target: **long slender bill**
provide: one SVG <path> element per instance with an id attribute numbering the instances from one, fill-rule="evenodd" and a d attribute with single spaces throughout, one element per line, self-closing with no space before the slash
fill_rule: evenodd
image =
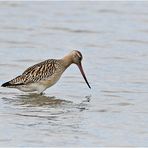
<path id="1" fill-rule="evenodd" d="M 88 82 L 84 72 L 82 66 L 80 62 L 78 65 L 78 66 L 83 77 L 86 83 L 90 89 L 91 89 L 91 88 Z"/>

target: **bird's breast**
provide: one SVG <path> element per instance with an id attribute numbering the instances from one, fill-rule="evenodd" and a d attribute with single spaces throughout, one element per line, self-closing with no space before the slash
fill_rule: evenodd
<path id="1" fill-rule="evenodd" d="M 60 72 L 56 73 L 51 76 L 45 80 L 40 81 L 39 83 L 47 87 L 49 87 L 55 84 L 60 78 L 63 72 L 59 73 Z"/>

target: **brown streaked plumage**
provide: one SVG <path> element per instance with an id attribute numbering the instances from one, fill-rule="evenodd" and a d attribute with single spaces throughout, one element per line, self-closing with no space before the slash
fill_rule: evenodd
<path id="1" fill-rule="evenodd" d="M 56 83 L 60 78 L 62 74 L 72 63 L 76 64 L 79 68 L 89 88 L 91 88 L 87 80 L 82 67 L 81 62 L 82 58 L 82 54 L 79 51 L 75 50 L 71 52 L 63 58 L 61 59 L 49 59 L 34 65 L 25 70 L 21 75 L 3 84 L 2 83 L 2 87 L 16 88 L 22 91 L 28 92 L 32 92 L 37 91 L 38 93 L 42 93 L 44 91 L 49 87 L 50 87 Z"/>

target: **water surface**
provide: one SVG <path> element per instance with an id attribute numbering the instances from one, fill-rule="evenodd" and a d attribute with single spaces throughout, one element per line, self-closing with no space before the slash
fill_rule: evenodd
<path id="1" fill-rule="evenodd" d="M 7 81 L 22 73 L 27 67 L 49 58 L 58 58 L 62 57 L 73 49 L 77 49 L 81 51 L 84 57 L 83 64 L 87 77 L 92 89 L 90 90 L 85 83 L 77 67 L 74 65 L 67 69 L 58 83 L 51 88 L 45 91 L 45 95 L 29 94 L 13 89 L 0 88 L 0 146 L 148 146 L 148 49 L 148 2 L 0 2 L 0 83 Z"/>

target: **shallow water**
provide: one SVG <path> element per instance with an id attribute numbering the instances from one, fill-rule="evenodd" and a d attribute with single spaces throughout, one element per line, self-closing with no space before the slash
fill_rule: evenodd
<path id="1" fill-rule="evenodd" d="M 67 69 L 61 79 L 56 85 L 45 91 L 45 95 L 29 94 L 13 89 L 0 88 L 0 146 L 148 146 L 148 49 L 148 2 L 90 2 L 73 2 L 0 2 L 0 83 L 7 81 L 20 74 L 29 66 L 49 58 L 58 58 L 62 57 L 73 49 L 79 49 L 84 55 L 83 66 L 89 82 L 92 88 L 91 90 L 87 87 L 77 67 L 73 65 Z"/>

